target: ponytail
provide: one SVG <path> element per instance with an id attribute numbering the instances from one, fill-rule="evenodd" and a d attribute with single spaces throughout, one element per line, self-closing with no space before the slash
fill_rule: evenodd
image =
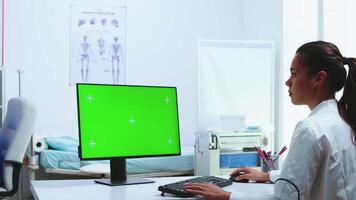
<path id="1" fill-rule="evenodd" d="M 339 112 L 342 118 L 350 125 L 352 129 L 354 134 L 352 137 L 353 142 L 355 143 L 356 137 L 356 59 L 354 58 L 343 58 L 343 62 L 344 64 L 349 66 L 349 71 L 345 83 L 343 94 L 339 102 L 338 101 L 338 106 Z"/>

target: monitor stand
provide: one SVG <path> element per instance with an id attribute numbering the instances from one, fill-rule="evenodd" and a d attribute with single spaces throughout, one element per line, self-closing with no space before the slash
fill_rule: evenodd
<path id="1" fill-rule="evenodd" d="M 122 158 L 117 158 L 119 159 L 111 159 L 110 162 L 110 174 L 111 178 L 109 179 L 103 179 L 95 180 L 96 183 L 112 186 L 129 185 L 136 184 L 153 183 L 154 181 L 146 179 L 133 177 L 127 178 L 126 171 L 126 159 Z"/>

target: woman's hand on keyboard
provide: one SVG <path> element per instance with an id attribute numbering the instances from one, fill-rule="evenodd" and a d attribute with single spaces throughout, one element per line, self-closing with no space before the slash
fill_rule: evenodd
<path id="1" fill-rule="evenodd" d="M 228 192 L 215 185 L 211 183 L 185 183 L 184 185 L 185 191 L 186 191 L 193 194 L 201 195 L 207 199 L 208 200 L 229 200 L 231 193 L 232 192 Z"/>
<path id="2" fill-rule="evenodd" d="M 229 175 L 231 176 L 235 176 L 233 175 L 239 174 L 237 181 L 238 180 L 246 179 L 260 182 L 266 182 L 270 181 L 269 173 L 265 172 L 260 172 L 252 168 L 248 167 L 241 167 L 243 168 L 238 168 Z"/>

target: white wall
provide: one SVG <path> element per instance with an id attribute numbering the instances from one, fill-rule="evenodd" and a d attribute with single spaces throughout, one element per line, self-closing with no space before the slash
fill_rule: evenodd
<path id="1" fill-rule="evenodd" d="M 292 60 L 298 47 L 307 42 L 313 41 L 317 40 L 318 35 L 317 12 L 317 0 L 293 0 L 291 1 L 286 1 L 283 6 L 284 14 L 283 12 L 284 24 L 283 28 L 284 36 L 284 61 L 283 75 L 284 83 L 290 76 L 290 68 Z M 295 127 L 298 122 L 306 117 L 310 112 L 309 108 L 305 105 L 301 106 L 292 105 L 286 86 L 284 86 L 283 95 L 283 118 L 282 122 L 284 126 L 282 138 L 284 144 L 289 145 Z"/>
<path id="2" fill-rule="evenodd" d="M 22 90 L 24 96 L 32 100 L 36 105 L 38 112 L 36 134 L 50 136 L 66 134 L 77 135 L 77 125 L 75 87 L 69 85 L 69 5 L 104 5 L 127 6 L 127 52 L 126 79 L 128 84 L 165 85 L 178 86 L 178 91 L 180 114 L 180 125 L 182 145 L 193 144 L 193 134 L 197 130 L 198 74 L 198 37 L 206 39 L 255 40 L 274 41 L 280 48 L 282 39 L 282 0 L 275 0 L 266 2 L 255 0 L 117 0 L 31 0 L 12 0 L 5 2 L 5 56 L 6 78 L 6 98 L 18 95 L 18 88 L 16 70 L 20 67 L 24 70 Z"/>
<path id="3" fill-rule="evenodd" d="M 283 138 L 284 133 L 282 121 L 283 117 L 281 114 L 283 111 L 282 100 L 283 91 L 285 91 L 283 76 L 283 70 L 286 66 L 282 65 L 283 51 L 283 6 L 284 2 L 281 0 L 266 1 L 254 0 L 246 0 L 241 3 L 242 17 L 242 33 L 240 37 L 241 40 L 255 40 L 270 41 L 274 43 L 275 47 L 276 82 L 275 89 L 275 123 L 275 148 L 278 149 L 284 145 Z"/>

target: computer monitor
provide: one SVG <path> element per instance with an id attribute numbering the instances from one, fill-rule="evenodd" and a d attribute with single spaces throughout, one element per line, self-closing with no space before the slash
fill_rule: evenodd
<path id="1" fill-rule="evenodd" d="M 181 155 L 179 128 L 177 92 L 175 87 L 124 85 L 92 84 L 77 83 L 76 87 L 77 91 L 78 124 L 79 130 L 79 156 L 81 160 L 110 160 L 110 166 L 111 180 L 102 179 L 99 183 L 110 185 L 121 185 L 145 183 L 153 181 L 143 179 L 131 178 L 127 178 L 126 171 L 126 159 L 131 158 Z"/>

